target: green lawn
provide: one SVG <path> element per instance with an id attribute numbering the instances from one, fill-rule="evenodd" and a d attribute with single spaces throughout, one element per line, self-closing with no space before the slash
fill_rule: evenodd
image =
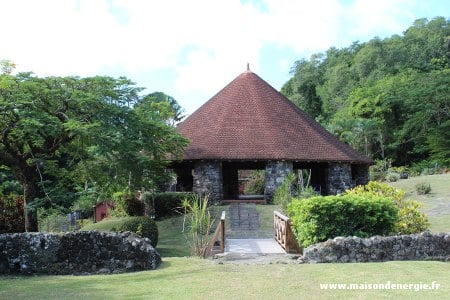
<path id="1" fill-rule="evenodd" d="M 425 299 L 447 299 L 450 292 L 450 263 L 436 262 L 397 262 L 354 264 L 307 264 L 303 265 L 289 264 L 248 265 L 227 263 L 220 265 L 211 260 L 204 260 L 193 258 L 165 258 L 161 267 L 154 271 L 150 271 L 116 275 L 68 276 L 0 277 L 0 299 L 174 299 L 339 299 L 343 298 L 364 299 L 382 298 Z M 431 284 L 432 280 L 440 284 L 440 288 L 436 290 L 417 291 L 411 290 L 322 290 L 319 284 L 336 283 L 380 284 L 389 282 L 400 284 Z"/>
<path id="2" fill-rule="evenodd" d="M 431 224 L 431 231 L 436 232 L 450 232 L 450 174 L 440 174 L 436 175 L 422 176 L 401 180 L 390 184 L 405 191 L 407 198 L 418 200 L 424 204 L 422 209 L 427 215 Z M 421 182 L 429 183 L 432 189 L 430 194 L 425 195 L 417 195 L 415 188 L 415 185 Z"/>

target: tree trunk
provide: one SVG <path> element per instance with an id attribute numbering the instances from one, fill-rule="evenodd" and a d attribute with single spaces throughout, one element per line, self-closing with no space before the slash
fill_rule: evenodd
<path id="1" fill-rule="evenodd" d="M 37 210 L 29 208 L 29 204 L 32 203 L 38 192 L 38 188 L 35 182 L 23 182 L 24 198 L 24 208 L 25 230 L 27 232 L 38 232 L 38 225 Z"/>

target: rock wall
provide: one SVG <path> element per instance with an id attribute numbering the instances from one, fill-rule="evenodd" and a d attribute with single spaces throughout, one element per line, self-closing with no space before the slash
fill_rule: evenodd
<path id="1" fill-rule="evenodd" d="M 147 238 L 142 239 L 130 232 L 120 233 L 110 233 L 91 231 L 81 231 L 61 234 L 41 233 L 26 233 L 4 234 L 0 235 L 0 274 L 73 274 L 77 275 L 118 273 L 156 269 L 162 261 L 159 254 L 151 245 Z"/>
<path id="2" fill-rule="evenodd" d="M 352 165 L 352 172 L 355 182 L 356 185 L 366 185 L 369 181 L 369 165 L 360 165 L 354 164 L 356 165 Z"/>
<path id="3" fill-rule="evenodd" d="M 271 200 L 275 191 L 282 183 L 287 175 L 293 171 L 293 163 L 290 161 L 269 161 L 266 163 L 265 174 L 265 200 Z"/>
<path id="4" fill-rule="evenodd" d="M 339 194 L 352 187 L 353 187 L 352 180 L 352 175 L 351 164 L 330 164 L 327 171 L 327 178 L 326 191 L 328 195 L 334 195 Z"/>
<path id="5" fill-rule="evenodd" d="M 213 204 L 220 204 L 223 199 L 223 184 L 222 165 L 220 162 L 212 161 L 203 161 L 195 164 L 194 171 L 194 177 L 193 190 L 196 194 L 205 195 L 209 195 L 210 199 Z"/>
<path id="6" fill-rule="evenodd" d="M 450 233 L 446 233 L 432 234 L 428 232 L 424 232 L 419 234 L 395 236 L 384 237 L 376 236 L 369 238 L 347 237 L 336 237 L 325 242 L 312 245 L 304 250 L 303 257 L 300 258 L 305 262 L 331 263 L 378 262 L 400 260 L 444 260 L 448 261 L 450 258 Z"/>

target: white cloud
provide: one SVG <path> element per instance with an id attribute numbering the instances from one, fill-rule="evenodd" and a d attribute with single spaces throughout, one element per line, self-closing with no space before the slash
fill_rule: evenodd
<path id="1" fill-rule="evenodd" d="M 173 87 L 173 91 L 164 91 L 181 97 L 185 107 L 193 105 L 190 97 L 196 93 L 211 96 L 246 68 L 245 63 L 250 62 L 252 71 L 258 72 L 262 67 L 261 49 L 273 46 L 279 49 L 289 49 L 289 53 L 297 53 L 297 57 L 272 57 L 277 63 L 272 64 L 284 72 L 295 60 L 326 49 L 333 45 L 343 47 L 355 40 L 365 41 L 377 35 L 400 33 L 417 17 L 412 13 L 416 6 L 416 1 L 396 0 L 382 0 L 374 1 L 358 0 L 345 4 L 337 0 L 298 1 L 294 0 L 265 0 L 253 1 L 225 0 L 221 1 L 201 0 L 167 0 L 163 1 L 149 0 L 39 0 L 4 0 L 0 2 L 2 37 L 0 41 L 0 58 L 10 59 L 17 63 L 20 70 L 31 70 L 40 75 L 68 75 L 75 74 L 83 76 L 97 74 L 102 70 L 120 69 L 129 77 L 142 84 L 136 77 L 148 73 L 153 79 L 158 71 L 171 69 L 176 77 L 163 79 Z"/>

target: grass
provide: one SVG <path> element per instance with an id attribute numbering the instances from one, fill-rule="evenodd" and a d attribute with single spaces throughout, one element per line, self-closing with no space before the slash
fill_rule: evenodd
<path id="1" fill-rule="evenodd" d="M 422 209 L 427 215 L 431 224 L 431 232 L 450 232 L 450 174 L 439 174 L 437 175 L 433 175 L 414 177 L 398 181 L 390 184 L 395 187 L 404 190 L 407 198 L 418 200 L 424 204 Z M 430 193 L 425 195 L 417 195 L 415 188 L 415 185 L 422 182 L 429 183 L 432 189 Z"/>
<path id="2" fill-rule="evenodd" d="M 249 265 L 237 264 L 217 264 L 212 260 L 205 260 L 194 258 L 173 258 L 166 258 L 159 269 L 152 271 L 114 275 L 10 277 L 0 277 L 0 299 L 146 299 L 150 298 L 161 299 L 293 299 L 301 298 L 332 299 L 350 298 L 363 299 L 381 298 L 426 299 L 446 299 L 450 293 L 450 264 L 441 262 L 397 262 L 354 264 L 306 264 L 302 265 L 290 264 Z M 320 290 L 320 283 L 348 283 L 371 284 L 388 283 L 413 284 L 437 282 L 442 286 L 437 290 L 416 291 L 412 290 Z"/>

